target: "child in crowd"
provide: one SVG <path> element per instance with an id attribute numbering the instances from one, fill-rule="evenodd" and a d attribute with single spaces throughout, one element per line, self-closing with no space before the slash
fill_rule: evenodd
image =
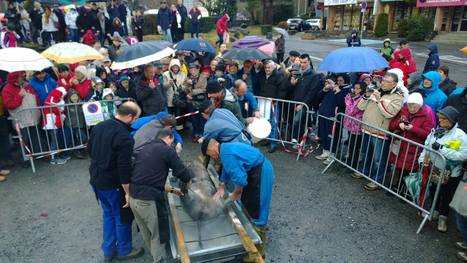
<path id="1" fill-rule="evenodd" d="M 115 116 L 116 112 L 116 104 L 113 100 L 115 95 L 114 94 L 110 88 L 105 88 L 102 93 L 102 97 L 104 101 L 104 102 L 107 107 L 103 107 L 104 117 L 104 119 L 109 119 L 114 116 Z"/>
<path id="2" fill-rule="evenodd" d="M 97 37 L 90 28 L 89 30 L 87 30 L 85 34 L 82 36 L 81 41 L 84 44 L 92 47 L 97 38 Z"/>
<path id="3" fill-rule="evenodd" d="M 3 38 L 3 46 L 7 48 L 13 47 L 17 47 L 17 41 L 19 38 L 18 34 L 15 31 L 15 25 L 11 23 L 8 23 L 7 28 L 7 30 Z"/>
<path id="4" fill-rule="evenodd" d="M 95 77 L 92 82 L 92 88 L 89 93 L 87 97 L 86 96 L 86 101 L 98 101 L 102 100 L 102 93 L 104 88 L 104 84 L 102 80 L 98 77 Z"/>
<path id="5" fill-rule="evenodd" d="M 81 102 L 82 101 L 77 91 L 70 89 L 67 95 L 67 103 L 71 104 L 75 104 L 77 105 L 72 105 L 68 106 L 67 111 L 67 120 L 64 125 L 70 130 L 71 136 L 71 142 L 73 146 L 84 145 L 87 141 L 86 126 L 82 106 L 81 104 L 77 104 Z M 83 159 L 84 155 L 82 150 L 77 150 L 74 152 L 74 156 L 79 159 Z"/>

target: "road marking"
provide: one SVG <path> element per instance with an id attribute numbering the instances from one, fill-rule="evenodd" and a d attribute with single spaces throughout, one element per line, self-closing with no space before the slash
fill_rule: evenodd
<path id="1" fill-rule="evenodd" d="M 467 59 L 458 57 L 457 56 L 449 55 L 443 55 L 438 57 L 440 58 L 438 59 L 442 60 L 455 63 L 467 64 Z M 428 57 L 428 55 L 423 53 L 414 53 L 415 55 L 426 58 Z"/>
<path id="2" fill-rule="evenodd" d="M 310 56 L 310 58 L 320 61 L 324 60 L 323 59 L 318 57 L 312 56 Z"/>

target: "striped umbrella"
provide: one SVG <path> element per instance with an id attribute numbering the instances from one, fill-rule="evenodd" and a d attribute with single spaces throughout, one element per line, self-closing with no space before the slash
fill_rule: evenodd
<path id="1" fill-rule="evenodd" d="M 36 51 L 32 49 L 25 48 L 19 47 L 10 48 L 0 49 L 0 70 L 9 72 L 26 71 L 39 71 L 45 68 L 51 67 L 52 63 L 47 59 Z"/>
<path id="2" fill-rule="evenodd" d="M 43 56 L 58 63 L 64 63 L 71 64 L 87 60 L 100 60 L 104 58 L 98 51 L 91 47 L 86 45 L 74 42 L 62 42 L 64 43 L 59 43 L 52 46 L 42 52 Z"/>

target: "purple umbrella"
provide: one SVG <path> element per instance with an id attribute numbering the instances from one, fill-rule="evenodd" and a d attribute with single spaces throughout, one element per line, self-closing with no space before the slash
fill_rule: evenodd
<path id="1" fill-rule="evenodd" d="M 264 38 L 255 36 L 247 36 L 233 43 L 233 47 L 235 48 L 254 47 L 259 47 L 264 45 L 269 44 L 270 41 Z"/>

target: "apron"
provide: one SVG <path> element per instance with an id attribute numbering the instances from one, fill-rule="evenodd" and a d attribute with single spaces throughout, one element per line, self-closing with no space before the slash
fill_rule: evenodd
<path id="1" fill-rule="evenodd" d="M 247 173 L 247 180 L 248 184 L 243 189 L 241 200 L 243 205 L 250 216 L 254 219 L 258 219 L 260 211 L 260 194 L 261 176 L 264 159 L 260 164 L 254 167 L 249 171 Z"/>

